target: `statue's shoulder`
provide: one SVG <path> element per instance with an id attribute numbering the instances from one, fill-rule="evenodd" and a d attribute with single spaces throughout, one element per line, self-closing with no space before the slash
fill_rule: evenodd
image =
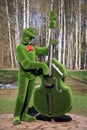
<path id="1" fill-rule="evenodd" d="M 20 53 L 25 51 L 24 46 L 25 45 L 20 44 L 18 45 L 17 45 L 16 49 L 16 53 Z"/>
<path id="2" fill-rule="evenodd" d="M 16 50 L 19 49 L 23 49 L 24 47 L 24 45 L 20 44 L 18 46 L 17 44 Z"/>

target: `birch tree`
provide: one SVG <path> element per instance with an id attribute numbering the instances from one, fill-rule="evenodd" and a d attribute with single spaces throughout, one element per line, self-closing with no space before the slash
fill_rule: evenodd
<path id="1" fill-rule="evenodd" d="M 63 27 L 63 10 L 64 4 L 64 0 L 60 0 L 59 4 L 60 2 L 59 6 L 60 10 L 59 8 L 59 37 L 58 42 L 59 40 L 58 47 L 58 59 L 60 63 L 62 60 L 62 41 Z"/>
<path id="2" fill-rule="evenodd" d="M 49 45 L 50 41 L 51 33 L 51 29 L 49 27 L 48 34 L 48 40 L 47 45 Z M 50 11 L 54 10 L 53 9 L 53 0 L 51 0 Z"/>
<path id="3" fill-rule="evenodd" d="M 87 19 L 86 22 L 86 27 L 85 31 L 86 43 L 85 52 L 84 65 L 84 69 L 87 69 Z"/>
<path id="4" fill-rule="evenodd" d="M 79 40 L 78 38 L 79 42 L 79 44 L 78 51 L 79 49 L 79 54 L 78 59 L 79 57 L 79 63 L 78 64 L 79 68 L 78 68 L 80 71 L 81 67 L 81 41 L 82 43 L 81 34 L 81 29 L 82 31 L 81 26 L 82 28 L 81 23 L 81 0 L 79 0 L 79 26 L 78 24 L 79 28 Z"/>
<path id="5" fill-rule="evenodd" d="M 26 0 L 23 0 L 23 29 L 27 28 L 26 27 Z"/>
<path id="6" fill-rule="evenodd" d="M 2 57 L 0 59 L 1 64 L 0 65 L 2 68 L 4 65 L 4 50 L 0 45 L 1 50 L 0 48 L 0 54 Z"/>
<path id="7" fill-rule="evenodd" d="M 78 15 L 76 15 L 76 59 L 75 66 L 78 71 Z"/>
<path id="8" fill-rule="evenodd" d="M 15 30 L 15 39 L 16 45 L 18 45 L 20 40 L 19 29 L 19 25 L 18 12 L 18 2 L 19 1 L 15 0 L 15 8 L 16 12 L 15 16 L 16 14 L 15 18 L 16 17 Z"/>
<path id="9" fill-rule="evenodd" d="M 48 14 L 46 12 L 46 44 L 48 44 Z"/>
<path id="10" fill-rule="evenodd" d="M 8 32 L 9 42 L 10 54 L 11 61 L 9 60 L 10 63 L 12 68 L 14 68 L 14 63 L 12 50 L 12 46 L 11 33 L 11 29 L 9 16 L 8 7 L 8 1 L 6 0 L 6 8 L 7 16 L 8 28 Z"/>
<path id="11" fill-rule="evenodd" d="M 29 0 L 27 0 L 27 29 L 29 26 Z"/>
<path id="12" fill-rule="evenodd" d="M 63 50 L 63 65 L 65 65 L 65 61 L 66 55 L 65 57 L 66 53 L 65 54 L 66 46 L 66 22 L 65 11 L 64 14 L 64 37 Z"/>
<path id="13" fill-rule="evenodd" d="M 69 38 L 70 36 L 69 41 L 68 45 L 70 42 L 70 46 L 68 52 L 69 50 L 69 56 L 70 54 L 69 59 L 69 64 L 70 62 L 69 66 L 69 69 L 72 69 L 73 67 L 73 54 L 74 50 L 73 45 L 74 41 L 73 43 L 73 32 L 74 34 L 73 26 L 74 28 L 73 24 L 74 20 L 73 19 L 73 13 L 72 9 L 73 11 L 73 2 L 71 2 L 70 5 L 72 5 L 72 6 L 69 7 L 71 7 L 70 14 L 70 32 L 69 33 L 70 35 Z"/>

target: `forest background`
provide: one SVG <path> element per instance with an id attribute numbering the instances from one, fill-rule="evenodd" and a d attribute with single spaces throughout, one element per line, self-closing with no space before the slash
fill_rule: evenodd
<path id="1" fill-rule="evenodd" d="M 0 68 L 11 68 L 13 69 L 18 67 L 18 63 L 16 59 L 16 57 L 15 50 L 17 45 L 21 43 L 21 35 L 22 31 L 24 28 L 33 27 L 36 29 L 36 37 L 32 42 L 33 45 L 40 46 L 47 46 L 49 43 L 49 20 L 48 16 L 50 11 L 51 2 L 53 1 L 53 9 L 57 14 L 57 25 L 55 33 L 55 36 L 57 40 L 57 44 L 54 48 L 53 52 L 53 56 L 58 60 L 65 65 L 67 69 L 74 69 L 76 70 L 87 69 L 87 0 L 0 0 Z M 46 58 L 42 57 L 37 57 L 37 60 L 42 61 L 44 61 L 47 57 Z"/>

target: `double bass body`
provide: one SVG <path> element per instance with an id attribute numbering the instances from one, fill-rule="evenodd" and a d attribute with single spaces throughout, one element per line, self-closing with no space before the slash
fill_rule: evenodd
<path id="1" fill-rule="evenodd" d="M 72 108 L 72 93 L 71 88 L 67 86 L 63 80 L 67 75 L 67 72 L 64 66 L 54 58 L 52 60 L 52 78 L 51 76 L 48 80 L 44 79 L 44 76 L 42 75 L 40 75 L 41 80 L 41 84 L 37 89 L 36 87 L 34 93 L 33 97 L 33 101 L 35 109 L 41 114 L 45 116 L 52 117 L 60 116 L 65 114 L 67 112 Z"/>

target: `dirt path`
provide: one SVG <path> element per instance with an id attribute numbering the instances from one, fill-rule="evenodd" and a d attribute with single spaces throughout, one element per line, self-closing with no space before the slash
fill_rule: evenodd
<path id="1" fill-rule="evenodd" d="M 0 130 L 87 130 L 87 117 L 85 117 L 77 115 L 71 114 L 67 114 L 70 115 L 72 118 L 72 120 L 68 122 L 55 122 L 53 121 L 49 122 L 45 121 L 41 121 L 37 120 L 36 122 L 26 122 L 22 121 L 21 124 L 17 125 L 13 125 L 12 122 L 13 115 L 11 114 L 2 114 L 4 115 L 0 115 Z"/>

